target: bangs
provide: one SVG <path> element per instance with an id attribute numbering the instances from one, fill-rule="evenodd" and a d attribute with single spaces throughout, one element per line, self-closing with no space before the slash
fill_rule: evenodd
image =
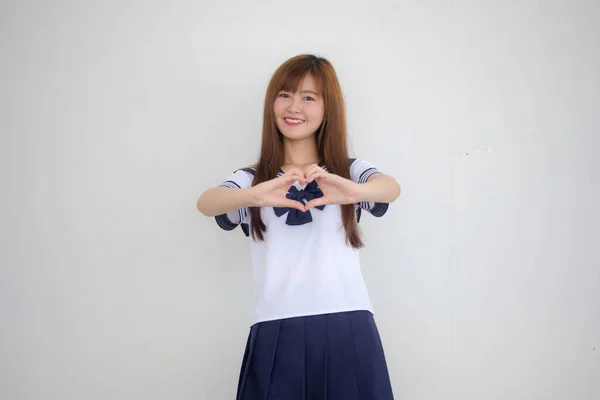
<path id="1" fill-rule="evenodd" d="M 317 92 L 321 95 L 323 94 L 323 73 L 316 63 L 309 61 L 301 60 L 304 61 L 294 65 L 289 65 L 286 71 L 282 71 L 281 79 L 278 85 L 277 91 L 285 91 L 295 93 L 299 88 L 305 77 L 309 75 L 312 76 L 315 82 Z"/>

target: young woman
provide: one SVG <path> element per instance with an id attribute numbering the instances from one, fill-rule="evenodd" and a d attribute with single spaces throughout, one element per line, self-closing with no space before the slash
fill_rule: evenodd
<path id="1" fill-rule="evenodd" d="M 372 307 L 360 268 L 358 250 L 363 244 L 358 227 L 362 211 L 380 218 L 401 193 L 395 178 L 384 174 L 369 162 L 348 156 L 344 100 L 334 68 L 328 60 L 311 55 L 300 55 L 286 61 L 275 72 L 268 87 L 265 100 L 261 152 L 257 165 L 237 170 L 219 186 L 205 191 L 198 200 L 197 209 L 206 216 L 213 216 L 221 229 L 232 230 L 240 226 L 250 241 L 255 289 L 255 312 L 244 355 L 238 387 L 237 400 L 392 400 L 393 395 L 381 340 L 374 320 Z"/>

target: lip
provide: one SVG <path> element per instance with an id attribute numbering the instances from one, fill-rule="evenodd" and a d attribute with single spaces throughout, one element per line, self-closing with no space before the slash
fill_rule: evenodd
<path id="1" fill-rule="evenodd" d="M 291 126 L 297 126 L 301 125 L 306 122 L 304 119 L 292 117 L 284 117 L 283 120 L 286 125 Z M 291 123 L 287 121 L 288 118 L 291 119 L 302 121 L 303 122 L 297 123 Z"/>

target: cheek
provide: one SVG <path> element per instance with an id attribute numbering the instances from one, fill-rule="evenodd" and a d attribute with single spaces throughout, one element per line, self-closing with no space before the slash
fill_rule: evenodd
<path id="1" fill-rule="evenodd" d="M 316 123 L 321 123 L 324 117 L 324 107 L 321 105 L 315 105 L 315 106 L 311 108 L 310 113 L 311 119 Z"/>
<path id="2" fill-rule="evenodd" d="M 274 102 L 273 105 L 273 109 L 276 116 L 277 116 L 281 115 L 284 111 L 285 109 L 285 105 L 281 100 L 281 98 L 277 98 Z"/>

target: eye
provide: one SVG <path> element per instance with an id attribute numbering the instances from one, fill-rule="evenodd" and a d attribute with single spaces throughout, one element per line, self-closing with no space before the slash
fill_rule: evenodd
<path id="1" fill-rule="evenodd" d="M 310 96 L 307 96 L 303 99 L 310 101 L 315 101 L 315 100 L 314 98 Z"/>
<path id="2" fill-rule="evenodd" d="M 283 98 L 289 98 L 289 95 L 286 93 L 280 93 L 278 96 L 278 97 Z"/>

